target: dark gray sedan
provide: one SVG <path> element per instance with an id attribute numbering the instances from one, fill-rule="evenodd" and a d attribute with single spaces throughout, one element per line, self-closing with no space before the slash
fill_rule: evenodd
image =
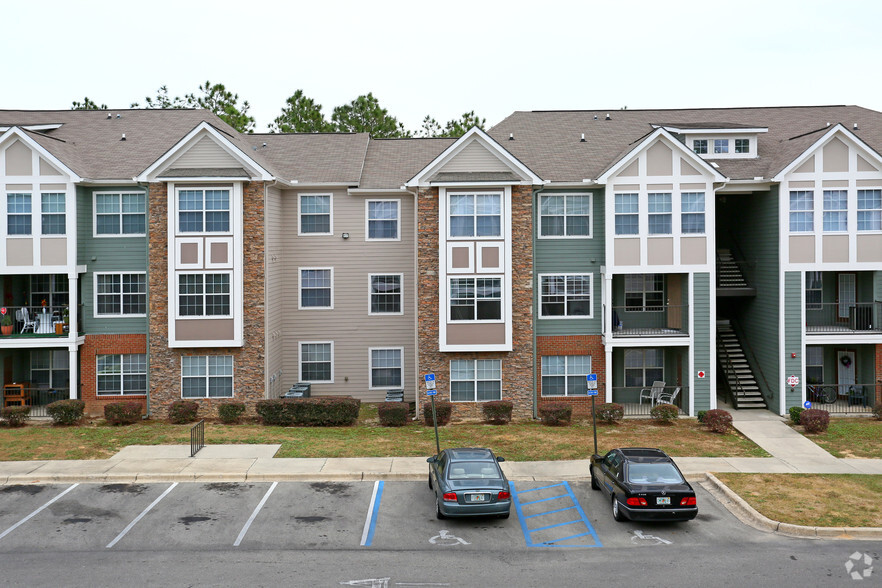
<path id="1" fill-rule="evenodd" d="M 498 463 L 504 461 L 504 457 L 495 457 L 491 450 L 483 448 L 458 448 L 442 450 L 440 454 L 427 459 L 430 465 L 428 482 L 429 488 L 434 490 L 436 499 L 436 518 L 467 516 L 497 516 L 501 518 L 508 518 L 510 513 L 511 499 L 509 483 Z"/>

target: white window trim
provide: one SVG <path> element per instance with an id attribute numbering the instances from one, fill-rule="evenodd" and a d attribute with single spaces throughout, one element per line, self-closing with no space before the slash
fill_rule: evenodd
<path id="1" fill-rule="evenodd" d="M 175 236 L 184 237 L 204 235 L 232 235 L 235 227 L 234 214 L 233 208 L 235 200 L 234 186 L 211 186 L 189 185 L 178 185 L 174 187 L 174 216 L 173 220 L 175 229 Z M 205 206 L 204 191 L 225 190 L 230 194 L 228 200 L 230 207 L 228 211 L 229 217 L 229 231 L 205 231 L 205 217 L 206 211 Z M 182 191 L 199 191 L 203 191 L 203 206 L 202 210 L 203 216 L 203 231 L 189 231 L 185 232 L 181 231 L 180 226 L 179 193 Z"/>
<path id="2" fill-rule="evenodd" d="M 22 190 L 6 190 L 4 200 L 3 209 L 4 215 L 3 232 L 5 237 L 10 239 L 23 238 L 31 239 L 41 235 L 37 230 L 38 227 L 35 224 L 34 199 L 34 191 L 30 190 L 26 192 Z M 27 234 L 10 234 L 9 229 L 8 218 L 10 214 L 8 210 L 10 194 L 20 195 L 25 194 L 30 196 L 31 211 L 26 215 L 31 217 L 31 232 Z M 17 216 L 25 216 L 25 213 L 11 213 Z"/>
<path id="3" fill-rule="evenodd" d="M 850 215 L 849 205 L 851 201 L 850 194 L 851 190 L 847 188 L 829 188 L 822 189 L 821 200 L 821 232 L 827 234 L 846 234 L 855 231 L 850 231 L 848 225 L 850 224 L 848 219 Z M 833 192 L 845 192 L 846 209 L 826 209 L 827 199 L 827 194 Z M 846 222 L 845 228 L 841 229 L 828 229 L 825 227 L 828 213 L 845 214 Z M 856 199 L 857 191 L 854 189 L 854 201 L 856 206 Z M 857 215 L 855 210 L 854 218 L 855 220 L 855 229 Z"/>
<path id="4" fill-rule="evenodd" d="M 129 398 L 134 397 L 136 398 L 146 396 L 146 391 L 126 394 L 124 388 L 124 375 L 141 375 L 141 372 L 135 373 L 131 372 L 127 373 L 122 370 L 123 363 L 122 358 L 127 355 L 141 355 L 145 356 L 145 370 L 144 375 L 146 376 L 150 368 L 146 364 L 146 353 L 101 353 L 95 355 L 95 364 L 96 368 L 95 377 L 95 393 L 97 397 L 122 397 Z M 103 375 L 98 373 L 98 357 L 106 356 L 113 355 L 120 357 L 121 372 L 117 374 L 119 378 L 121 391 L 116 393 L 100 392 L 98 386 L 98 379 Z"/>
<path id="5" fill-rule="evenodd" d="M 334 197 L 333 193 L 327 192 L 322 193 L 302 193 L 298 194 L 297 205 L 297 214 L 298 236 L 326 236 L 334 234 Z M 329 232 L 322 233 L 316 232 L 303 232 L 302 227 L 302 200 L 304 196 L 329 196 Z"/>
<path id="6" fill-rule="evenodd" d="M 506 191 L 497 189 L 485 189 L 483 190 L 467 190 L 447 191 L 445 195 L 446 199 L 446 215 L 445 224 L 447 233 L 446 238 L 447 241 L 470 241 L 499 240 L 505 239 L 507 232 L 507 224 Z M 451 212 L 450 197 L 458 195 L 470 195 L 474 196 L 483 195 L 498 195 L 500 198 L 500 234 L 496 236 L 455 236 L 449 235 L 453 224 L 450 222 Z M 476 218 L 477 214 L 472 215 Z"/>
<path id="7" fill-rule="evenodd" d="M 855 189 L 855 220 L 854 224 L 856 233 L 860 235 L 877 234 L 882 233 L 882 228 L 878 229 L 860 229 L 859 226 L 858 217 L 860 212 L 877 211 L 882 211 L 882 209 L 876 208 L 858 208 L 857 199 L 859 191 L 863 191 L 882 190 L 882 182 L 880 182 L 880 187 L 866 187 L 862 186 Z"/>
<path id="8" fill-rule="evenodd" d="M 365 240 L 371 242 L 391 242 L 400 241 L 402 229 L 401 222 L 401 199 L 370 199 L 365 201 Z M 369 214 L 370 202 L 395 202 L 397 211 L 396 222 L 396 237 L 392 238 L 370 238 L 369 224 L 370 222 Z"/>
<path id="9" fill-rule="evenodd" d="M 564 395 L 545 394 L 545 388 L 541 385 L 541 397 L 556 398 L 588 398 L 587 394 L 580 394 L 570 393 L 569 386 L 569 377 L 583 374 L 571 374 L 569 371 L 570 357 L 588 357 L 590 365 L 589 372 L 583 375 L 588 376 L 593 368 L 593 357 L 588 354 L 584 355 L 558 355 L 540 356 L 540 367 L 542 357 L 565 357 L 564 388 Z M 543 371 L 540 375 L 540 386 L 543 377 L 560 377 L 560 374 L 545 374 Z"/>
<path id="10" fill-rule="evenodd" d="M 101 234 L 97 233 L 97 195 L 120 195 L 120 206 L 121 206 L 122 195 L 143 195 L 145 198 L 145 229 L 147 225 L 147 203 L 148 197 L 145 192 L 137 191 L 125 190 L 123 191 L 97 191 L 92 193 L 92 225 L 94 238 L 129 238 L 146 237 L 146 233 L 122 233 L 122 212 L 120 208 L 120 234 Z"/>
<path id="11" fill-rule="evenodd" d="M 539 274 L 538 293 L 539 317 L 543 319 L 556 320 L 590 319 L 594 317 L 593 310 L 594 312 L 594 274 L 590 272 L 580 273 L 557 273 L 552 272 Z M 553 315 L 544 315 L 542 312 L 543 305 L 542 282 L 543 277 L 564 277 L 565 283 L 567 277 L 580 276 L 585 276 L 589 276 L 589 293 L 590 299 L 589 303 L 590 311 L 588 315 L 566 315 L 561 316 Z M 566 293 L 564 294 L 565 299 L 564 303 L 566 309 Z"/>
<path id="12" fill-rule="evenodd" d="M 127 314 L 122 312 L 122 293 L 120 293 L 121 310 L 120 314 L 98 314 L 98 276 L 115 275 L 120 276 L 121 279 L 123 275 L 146 275 L 146 272 L 139 272 L 97 272 L 93 273 L 93 318 L 131 318 L 146 317 L 148 313 L 138 314 Z M 145 308 L 147 308 L 149 285 L 145 282 L 146 289 L 144 293 L 145 301 Z"/>
<path id="13" fill-rule="evenodd" d="M 551 240 L 560 239 L 593 239 L 594 211 L 593 192 L 582 192 L 556 193 L 544 194 L 547 196 L 560 196 L 564 197 L 571 196 L 588 196 L 589 200 L 589 212 L 588 217 L 589 231 L 588 235 L 543 235 L 542 230 L 541 197 L 544 195 L 539 193 L 539 202 L 537 202 L 538 234 L 538 238 Z M 566 220 L 567 216 L 565 208 L 564 213 L 564 224 L 566 232 Z"/>
<path id="14" fill-rule="evenodd" d="M 643 200 L 639 191 L 632 191 L 626 192 L 614 192 L 612 200 L 612 236 L 617 239 L 622 238 L 641 238 L 641 204 Z M 616 232 L 616 221 L 619 216 L 636 216 L 638 220 L 637 233 L 622 233 L 620 234 Z M 637 212 L 624 212 L 622 213 L 616 212 L 616 204 L 615 197 L 620 195 L 625 196 L 637 196 Z"/>
<path id="15" fill-rule="evenodd" d="M 404 315 L 404 282 L 403 273 L 368 273 L 368 316 L 400 316 Z M 400 290 L 399 294 L 400 300 L 399 306 L 401 310 L 398 312 L 372 312 L 372 279 L 378 276 L 396 276 L 399 278 Z M 333 292 L 332 294 L 332 302 L 333 300 Z"/>
<path id="16" fill-rule="evenodd" d="M 298 283 L 298 310 L 313 311 L 311 310 L 320 311 L 333 310 L 335 301 L 334 290 L 334 267 L 298 267 L 297 277 Z M 330 271 L 330 306 L 302 306 L 302 271 L 306 270 L 321 270 Z"/>
<path id="17" fill-rule="evenodd" d="M 235 313 L 234 278 L 233 271 L 229 270 L 213 270 L 193 271 L 185 270 L 176 272 L 175 279 L 175 318 L 185 320 L 228 319 L 234 317 Z M 184 275 L 207 275 L 209 274 L 225 274 L 230 276 L 230 291 L 229 295 L 230 299 L 229 305 L 230 309 L 230 314 L 224 315 L 200 315 L 196 316 L 180 314 L 180 277 Z M 204 277 L 203 280 L 203 292 L 201 295 L 203 298 L 203 311 L 205 310 L 204 306 L 204 302 L 206 294 L 204 290 Z"/>
<path id="18" fill-rule="evenodd" d="M 228 355 L 196 355 L 192 356 L 181 356 L 180 369 L 180 381 L 179 386 L 181 391 L 180 394 L 182 400 L 189 400 L 193 401 L 202 400 L 210 400 L 235 398 L 235 377 L 236 373 L 235 362 L 235 357 Z M 231 392 L 230 396 L 220 396 L 214 397 L 209 395 L 208 380 L 211 376 L 208 372 L 207 357 L 233 357 L 232 367 L 233 371 L 231 377 Z M 206 373 L 204 377 L 206 381 L 206 391 L 205 396 L 197 397 L 185 397 L 183 394 L 183 383 L 184 379 L 183 370 L 183 363 L 184 357 L 200 357 L 205 358 L 206 366 Z M 191 378 L 196 376 L 187 376 Z"/>
<path id="19" fill-rule="evenodd" d="M 476 403 L 490 402 L 495 400 L 477 400 L 477 381 L 497 381 L 495 380 L 479 380 L 477 377 L 477 360 L 484 359 L 491 361 L 499 361 L 500 385 L 500 399 L 503 398 L 502 384 L 503 380 L 503 364 L 502 359 L 490 358 L 480 358 L 478 359 L 459 359 L 462 361 L 469 361 L 475 364 L 474 367 L 475 377 L 471 380 L 455 380 L 458 381 L 470 381 L 475 383 L 475 388 L 474 399 L 470 400 L 453 400 L 452 395 L 452 385 L 454 381 L 452 377 L 452 362 L 457 360 L 450 360 L 448 364 L 448 374 L 451 374 L 449 381 L 448 396 L 451 402 L 460 403 Z"/>
<path id="20" fill-rule="evenodd" d="M 401 364 L 400 369 L 401 383 L 400 387 L 404 389 L 405 367 L 405 360 L 404 347 L 392 346 L 394 347 L 368 347 L 368 357 L 369 369 L 368 374 L 369 390 L 387 390 L 391 388 L 390 386 L 374 386 L 372 381 L 373 363 L 372 351 L 391 350 L 398 350 L 401 354 Z"/>
<path id="21" fill-rule="evenodd" d="M 302 382 L 322 384 L 333 384 L 335 376 L 335 346 L 333 341 L 298 341 L 298 381 Z M 330 380 L 307 380 L 303 378 L 303 373 L 302 369 L 303 365 L 303 346 L 309 344 L 330 344 L 331 358 Z"/>
<path id="22" fill-rule="evenodd" d="M 497 324 L 506 322 L 506 284 L 505 277 L 501 275 L 462 275 L 454 274 L 448 276 L 447 280 L 446 313 L 447 315 L 446 319 L 447 323 L 452 325 L 471 324 Z M 500 319 L 452 320 L 451 313 L 452 300 L 450 296 L 450 282 L 455 279 L 500 279 Z M 477 315 L 477 297 L 475 297 L 475 315 Z"/>

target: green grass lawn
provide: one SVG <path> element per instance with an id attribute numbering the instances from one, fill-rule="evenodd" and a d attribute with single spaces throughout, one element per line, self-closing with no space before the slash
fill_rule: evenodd
<path id="1" fill-rule="evenodd" d="M 882 421 L 868 418 L 831 418 L 828 430 L 824 433 L 805 436 L 835 456 L 841 458 L 882 458 Z"/>

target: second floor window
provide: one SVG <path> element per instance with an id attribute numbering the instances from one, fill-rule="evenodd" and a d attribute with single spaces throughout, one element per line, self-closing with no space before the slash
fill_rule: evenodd
<path id="1" fill-rule="evenodd" d="M 692 233 L 705 233 L 705 195 L 702 191 L 693 193 L 686 192 L 681 194 L 681 232 L 685 234 Z"/>
<path id="2" fill-rule="evenodd" d="M 300 194 L 300 207 L 299 224 L 300 234 L 308 234 L 327 235 L 332 233 L 331 214 L 331 194 Z"/>
<path id="3" fill-rule="evenodd" d="M 542 195 L 540 202 L 540 237 L 586 237 L 591 235 L 590 226 L 591 196 L 587 194 L 577 194 L 573 195 Z"/>
<path id="4" fill-rule="evenodd" d="M 450 321 L 501 320 L 502 316 L 501 285 L 501 278 L 455 278 L 450 280 Z"/>
<path id="5" fill-rule="evenodd" d="M 333 278 L 331 268 L 325 269 L 301 269 L 300 274 L 300 308 L 333 308 L 332 284 Z"/>
<path id="6" fill-rule="evenodd" d="M 65 209 L 66 211 L 65 197 L 65 193 L 42 193 L 41 198 L 42 228 L 42 234 L 47 235 L 64 235 L 66 232 Z"/>
<path id="7" fill-rule="evenodd" d="M 658 234 L 668 235 L 672 233 L 672 199 L 670 193 L 650 193 L 648 196 L 648 216 L 649 234 L 659 235 Z"/>
<path id="8" fill-rule="evenodd" d="M 871 189 L 869 190 L 858 190 L 857 195 L 857 227 L 859 231 L 878 231 L 882 230 L 882 190 L 878 189 Z"/>
<path id="9" fill-rule="evenodd" d="M 639 219 L 638 215 L 639 209 L 638 198 L 638 194 L 634 193 L 627 194 L 615 194 L 615 235 L 637 235 L 639 230 Z"/>
<path id="10" fill-rule="evenodd" d="M 813 212 L 814 208 L 812 191 L 791 191 L 789 195 L 790 207 L 789 227 L 791 232 L 810 232 L 814 230 L 813 225 Z"/>
<path id="11" fill-rule="evenodd" d="M 209 233 L 230 232 L 230 189 L 180 189 L 178 195 L 179 231 L 183 233 L 205 232 Z"/>
<path id="12" fill-rule="evenodd" d="M 146 274 L 142 273 L 130 274 L 117 274 L 95 274 L 96 296 L 96 316 L 104 316 L 147 315 L 147 297 Z"/>
<path id="13" fill-rule="evenodd" d="M 379 201 L 367 201 L 367 236 L 368 240 L 395 240 L 399 239 L 399 202 L 392 200 L 383 200 Z"/>
<path id="14" fill-rule="evenodd" d="M 402 314 L 402 274 L 389 274 L 385 275 L 369 275 L 370 291 L 370 314 Z"/>
<path id="15" fill-rule="evenodd" d="M 21 193 L 9 193 L 7 196 L 7 235 L 32 235 L 32 213 L 31 194 Z"/>
<path id="16" fill-rule="evenodd" d="M 478 194 L 450 194 L 449 221 L 449 237 L 501 237 L 502 203 L 502 195 L 498 193 L 480 193 Z"/>
<path id="17" fill-rule="evenodd" d="M 545 275 L 541 277 L 540 314 L 544 317 L 587 317 L 591 315 L 591 275 Z"/>
<path id="18" fill-rule="evenodd" d="M 823 287 L 822 272 L 816 271 L 811 271 L 805 273 L 805 292 L 806 310 L 821 310 L 823 307 L 822 303 Z"/>
<path id="19" fill-rule="evenodd" d="M 178 306 L 179 316 L 186 317 L 211 316 L 231 316 L 231 300 L 230 273 L 220 273 L 218 274 L 179 274 L 179 295 Z"/>
<path id="20" fill-rule="evenodd" d="M 663 310 L 664 298 L 664 279 L 662 274 L 630 274 L 625 276 L 625 310 L 629 312 L 640 311 L 659 312 Z"/>
<path id="21" fill-rule="evenodd" d="M 146 235 L 146 196 L 142 193 L 95 193 L 95 235 Z"/>
<path id="22" fill-rule="evenodd" d="M 832 232 L 847 231 L 847 190 L 825 190 L 823 194 L 823 230 Z"/>

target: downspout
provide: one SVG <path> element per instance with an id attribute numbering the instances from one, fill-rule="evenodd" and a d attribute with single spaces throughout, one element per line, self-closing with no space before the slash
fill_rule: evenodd
<path id="1" fill-rule="evenodd" d="M 151 397 L 150 390 L 151 365 L 150 358 L 150 336 L 151 326 L 150 313 L 148 312 L 146 328 L 146 338 L 145 353 L 147 366 L 146 381 L 145 410 L 145 419 L 150 419 L 151 415 L 151 405 L 150 401 Z M 150 282 L 150 242 L 149 221 L 147 224 L 147 235 L 145 239 L 145 251 L 147 263 L 146 273 L 149 286 Z M 136 185 L 145 188 L 146 193 L 145 197 L 147 213 L 147 217 L 149 220 L 149 184 L 145 182 L 137 182 Z M 149 312 L 150 304 L 151 290 L 148 286 L 147 291 L 147 307 Z"/>
<path id="2" fill-rule="evenodd" d="M 537 321 L 536 276 L 535 260 L 536 254 L 536 238 L 535 219 L 531 236 L 532 244 L 531 267 L 531 277 L 532 281 L 531 294 L 531 324 L 533 349 L 532 374 L 533 418 L 538 420 L 538 402 L 537 385 L 538 381 L 537 358 L 537 342 L 536 325 Z M 531 205 L 532 209 L 532 218 L 537 219 L 537 197 L 539 193 L 543 192 L 545 187 L 533 189 Z"/>
<path id="3" fill-rule="evenodd" d="M 419 273 L 419 203 L 418 199 L 419 195 L 419 187 L 412 191 L 406 187 L 403 188 L 408 192 L 413 195 L 413 221 L 414 237 L 415 241 L 413 262 L 414 278 L 413 294 L 415 327 L 413 330 L 414 336 L 414 351 L 415 357 L 413 367 L 413 381 L 415 384 L 415 403 L 414 420 L 420 420 L 420 402 L 419 353 L 419 280 L 420 282 Z"/>

